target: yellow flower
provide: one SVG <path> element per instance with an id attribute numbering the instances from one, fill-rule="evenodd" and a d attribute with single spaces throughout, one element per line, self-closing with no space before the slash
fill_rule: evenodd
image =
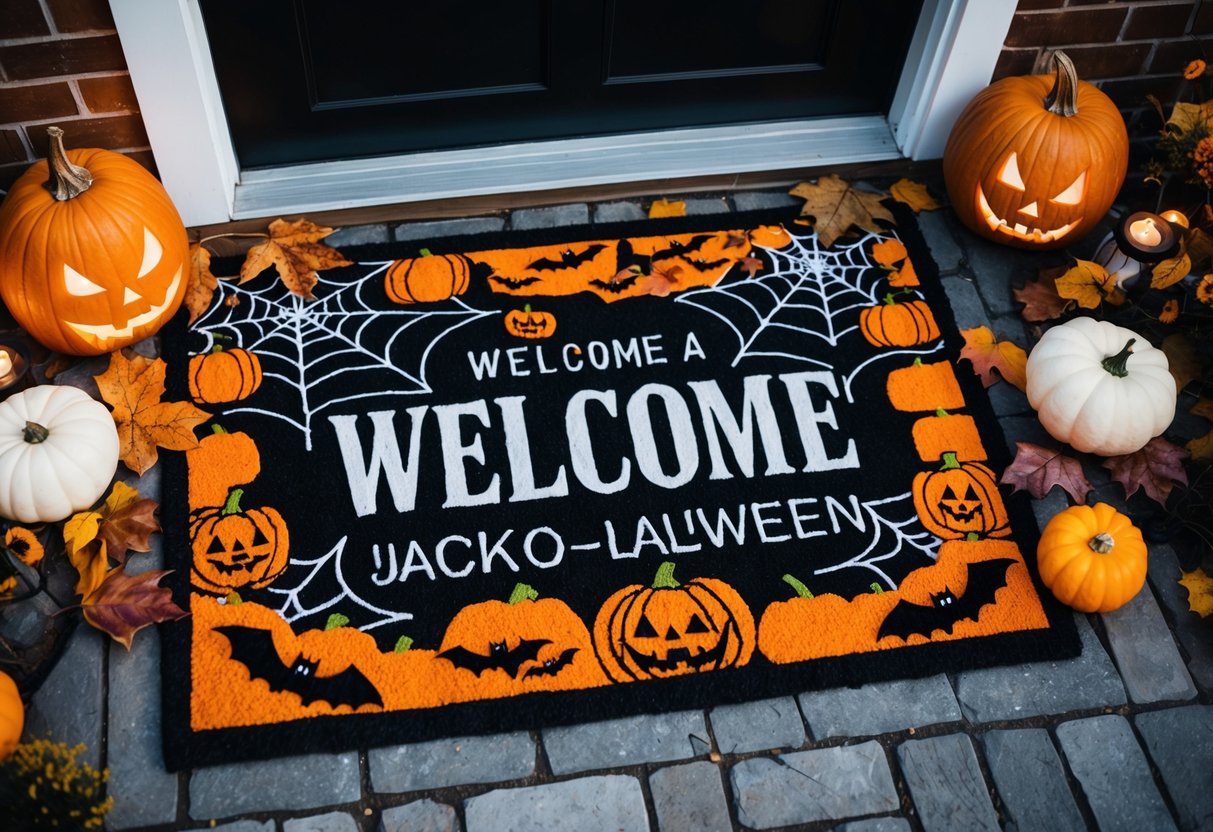
<path id="1" fill-rule="evenodd" d="M 1204 74 L 1206 69 L 1206 61 L 1199 59 L 1195 59 L 1186 66 L 1183 73 L 1184 78 L 1188 80 L 1193 80 Z"/>
<path id="2" fill-rule="evenodd" d="M 1208 188 L 1213 188 L 1213 137 L 1206 136 L 1199 141 L 1193 149 L 1191 153 L 1194 164 L 1194 170 Z"/>
<path id="3" fill-rule="evenodd" d="M 13 526 L 5 533 L 4 545 L 25 564 L 29 566 L 35 566 L 41 561 L 44 555 L 44 547 L 31 530 L 19 526 Z"/>
<path id="4" fill-rule="evenodd" d="M 1160 323 L 1168 324 L 1172 323 L 1177 319 L 1179 311 L 1179 304 L 1177 299 L 1173 298 L 1167 300 L 1160 312 L 1158 319 Z"/>
<path id="5" fill-rule="evenodd" d="M 1196 298 L 1207 305 L 1213 306 L 1213 273 L 1203 275 L 1201 282 L 1196 286 Z"/>

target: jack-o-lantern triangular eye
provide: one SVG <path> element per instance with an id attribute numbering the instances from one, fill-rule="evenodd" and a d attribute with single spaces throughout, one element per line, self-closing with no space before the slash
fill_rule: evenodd
<path id="1" fill-rule="evenodd" d="M 1003 165 L 998 175 L 998 181 L 1018 191 L 1023 192 L 1026 188 L 1019 170 L 1017 162 L 1017 153 L 1012 152 Z"/>
<path id="2" fill-rule="evenodd" d="M 1069 186 L 1050 200 L 1055 203 L 1072 206 L 1080 204 L 1084 196 L 1086 171 L 1083 171 Z"/>
<path id="3" fill-rule="evenodd" d="M 144 231 L 144 245 L 142 262 L 138 274 L 138 278 L 143 278 L 153 270 L 159 263 L 163 255 L 163 248 L 157 238 L 145 226 Z"/>

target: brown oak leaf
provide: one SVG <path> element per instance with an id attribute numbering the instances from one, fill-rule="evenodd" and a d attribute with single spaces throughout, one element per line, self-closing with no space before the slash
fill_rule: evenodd
<path id="1" fill-rule="evenodd" d="M 120 459 L 134 472 L 141 475 L 157 463 L 158 456 L 157 447 L 175 450 L 187 450 L 198 445 L 193 429 L 211 416 L 188 402 L 161 402 L 165 390 L 165 362 L 161 359 L 150 359 L 137 354 L 128 360 L 120 350 L 111 354 L 109 365 L 104 372 L 94 377 L 103 398 L 111 406 L 120 441 Z"/>
<path id="2" fill-rule="evenodd" d="M 1201 377 L 1203 373 L 1203 366 L 1194 342 L 1183 333 L 1176 333 L 1165 338 L 1161 343 L 1160 348 L 1167 358 L 1170 372 L 1174 378 L 1177 386 L 1177 390 L 1181 391 L 1191 382 Z"/>
<path id="3" fill-rule="evenodd" d="M 318 242 L 333 232 L 332 228 L 319 226 L 305 219 L 292 222 L 277 219 L 269 224 L 269 239 L 250 248 L 240 271 L 240 283 L 246 283 L 271 265 L 275 267 L 281 280 L 292 293 L 309 300 L 313 299 L 311 292 L 318 280 L 317 271 L 352 265 L 338 250 Z"/>
<path id="4" fill-rule="evenodd" d="M 1066 269 L 1062 267 L 1041 269 L 1037 280 L 1026 282 L 1022 287 L 1013 289 L 1012 293 L 1016 301 L 1025 304 L 1020 316 L 1025 320 L 1031 322 L 1039 322 L 1057 319 L 1075 305 L 1075 300 L 1063 298 L 1058 294 L 1055 280 L 1065 273 Z"/>
<path id="5" fill-rule="evenodd" d="M 1062 488 L 1076 504 L 1084 504 L 1092 487 L 1085 476 L 1081 461 L 1063 454 L 1059 450 L 1027 442 L 1017 442 L 1017 456 L 1004 472 L 1000 480 L 1000 484 L 1011 485 L 1014 491 L 1025 490 L 1034 498 L 1041 499 L 1056 486 Z"/>
<path id="6" fill-rule="evenodd" d="M 648 214 L 648 218 L 680 217 L 686 215 L 686 207 L 684 201 L 668 201 L 663 198 L 652 201 Z"/>
<path id="7" fill-rule="evenodd" d="M 981 378 L 984 386 L 989 387 L 998 381 L 999 376 L 1022 391 L 1026 386 L 1026 368 L 1027 356 L 1022 348 L 1010 341 L 997 341 L 993 333 L 988 327 L 981 326 L 961 331 L 965 344 L 960 353 L 961 358 L 968 359 L 972 364 L 974 370 Z"/>
<path id="8" fill-rule="evenodd" d="M 134 634 L 150 624 L 179 619 L 189 614 L 173 602 L 170 589 L 157 585 L 163 577 L 170 574 L 171 570 L 155 570 L 129 576 L 120 567 L 110 571 L 103 582 L 82 601 L 83 616 L 92 626 L 106 633 L 129 650 Z"/>
<path id="9" fill-rule="evenodd" d="M 1076 264 L 1055 281 L 1056 290 L 1061 297 L 1073 300 L 1082 308 L 1096 309 L 1104 302 L 1114 305 L 1123 305 L 1127 299 L 1123 291 L 1116 286 L 1114 277 L 1108 273 L 1105 267 L 1097 263 L 1079 259 Z"/>
<path id="10" fill-rule="evenodd" d="M 219 281 L 210 270 L 211 252 L 200 244 L 195 243 L 190 246 L 189 253 L 190 271 L 184 299 L 184 304 L 189 312 L 189 323 L 191 324 L 209 308 Z"/>
<path id="11" fill-rule="evenodd" d="M 1179 282 L 1191 272 L 1191 259 L 1186 252 L 1158 263 L 1152 268 L 1150 288 L 1155 289 L 1165 289 Z"/>
<path id="12" fill-rule="evenodd" d="M 805 199 L 800 215 L 815 217 L 814 228 L 823 246 L 831 246 L 836 239 L 849 231 L 853 225 L 868 231 L 877 232 L 884 230 L 877 221 L 894 222 L 893 214 L 881 203 L 887 194 L 857 190 L 838 176 L 830 175 L 819 178 L 816 183 L 803 182 L 795 186 L 789 194 Z"/>
<path id="13" fill-rule="evenodd" d="M 97 535 L 104 543 L 108 557 L 120 563 L 124 563 L 128 551 L 145 552 L 150 551 L 150 535 L 161 530 L 155 514 L 158 507 L 157 501 L 141 496 L 138 490 L 119 480 L 114 483 L 113 489 L 100 510 L 102 518 Z"/>
<path id="14" fill-rule="evenodd" d="M 1187 450 L 1157 436 L 1141 449 L 1131 454 L 1111 457 L 1104 460 L 1103 467 L 1110 471 L 1112 478 L 1124 487 L 1127 498 L 1133 496 L 1140 488 L 1147 496 L 1161 505 L 1165 504 L 1176 482 L 1187 486 L 1188 480 L 1182 462 L 1188 455 Z"/>
<path id="15" fill-rule="evenodd" d="M 941 205 L 929 192 L 925 184 L 903 178 L 899 180 L 890 187 L 890 195 L 898 202 L 906 205 L 914 212 L 937 210 Z"/>

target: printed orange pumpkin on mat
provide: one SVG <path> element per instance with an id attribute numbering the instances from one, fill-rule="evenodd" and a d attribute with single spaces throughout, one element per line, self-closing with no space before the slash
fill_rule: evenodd
<path id="1" fill-rule="evenodd" d="M 962 409 L 965 405 L 965 400 L 952 365 L 946 361 L 924 363 L 920 356 L 909 366 L 893 370 L 888 375 L 886 385 L 887 396 L 895 410 L 906 412 Z"/>
<path id="2" fill-rule="evenodd" d="M 758 628 L 758 644 L 760 652 L 774 663 L 784 664 L 876 650 L 876 634 L 883 619 L 897 602 L 897 594 L 889 592 L 864 593 L 849 601 L 836 594 L 814 595 L 806 585 L 791 575 L 782 578 L 797 594 L 788 600 L 772 602 L 762 614 Z"/>
<path id="3" fill-rule="evenodd" d="M 262 371 L 260 361 L 256 354 L 240 348 L 225 348 L 217 344 L 210 352 L 194 356 L 190 359 L 188 373 L 189 392 L 194 401 L 201 404 L 212 403 L 225 403 L 245 399 L 258 389 L 262 380 Z"/>
<path id="4" fill-rule="evenodd" d="M 389 299 L 398 304 L 405 305 L 443 301 L 464 293 L 468 287 L 470 275 L 470 263 L 467 257 L 461 254 L 434 255 L 424 251 L 420 257 L 398 260 L 392 263 L 385 272 L 385 290 Z"/>
<path id="5" fill-rule="evenodd" d="M 260 453 L 254 441 L 248 434 L 241 432 L 230 433 L 217 423 L 211 423 L 212 434 L 201 439 L 196 447 L 186 451 L 188 474 L 188 504 L 191 512 L 205 507 L 222 506 L 235 486 L 250 484 L 261 471 Z"/>
<path id="6" fill-rule="evenodd" d="M 883 347 L 889 346 L 900 347 L 912 346 L 940 338 L 940 330 L 928 306 L 921 299 L 898 303 L 892 293 L 886 295 L 881 304 L 865 308 L 861 311 L 859 328 L 866 340 L 874 346 Z"/>
<path id="7" fill-rule="evenodd" d="M 755 646 L 756 627 L 749 607 L 732 586 L 719 579 L 700 577 L 681 583 L 674 578 L 674 562 L 663 562 L 651 586 L 633 585 L 617 591 L 604 602 L 596 617 L 593 636 L 598 659 L 609 676 L 619 682 L 666 677 L 744 665 L 749 661 Z"/>
<path id="8" fill-rule="evenodd" d="M 504 318 L 504 325 L 507 332 L 513 336 L 530 340 L 542 339 L 550 337 L 555 333 L 557 321 L 555 315 L 549 312 L 533 310 L 531 304 L 525 304 L 522 310 L 515 309 L 507 312 Z"/>
<path id="9" fill-rule="evenodd" d="M 244 509 L 239 505 L 244 490 L 237 488 L 232 490 L 223 506 L 203 508 L 192 515 L 189 531 L 192 555 L 191 578 L 195 586 L 211 592 L 224 593 L 247 586 L 262 588 L 278 577 L 287 567 L 290 549 L 288 529 L 279 511 L 269 507 Z"/>
<path id="10" fill-rule="evenodd" d="M 933 534 L 943 539 L 963 539 L 971 535 L 994 537 L 1004 537 L 1010 534 L 1008 514 L 998 489 L 997 478 L 993 471 L 980 462 L 960 462 L 952 451 L 942 454 L 943 464 L 938 470 L 918 473 L 914 478 L 911 490 L 914 504 L 922 525 Z"/>
<path id="11" fill-rule="evenodd" d="M 952 452 L 958 461 L 982 461 L 988 458 L 973 417 L 963 414 L 950 414 L 941 408 L 935 415 L 922 417 L 915 421 L 911 430 L 912 439 L 921 460 L 928 462 L 940 460 L 945 453 Z"/>

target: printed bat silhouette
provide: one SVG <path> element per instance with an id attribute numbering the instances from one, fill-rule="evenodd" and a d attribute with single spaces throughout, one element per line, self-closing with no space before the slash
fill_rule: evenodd
<path id="1" fill-rule="evenodd" d="M 669 248 L 656 251 L 650 257 L 651 262 L 672 257 L 683 257 L 688 254 L 698 252 L 706 242 L 713 239 L 715 235 L 705 234 L 693 236 L 685 245 L 674 241 Z"/>
<path id="2" fill-rule="evenodd" d="M 580 648 L 574 647 L 565 650 L 558 656 L 528 669 L 523 675 L 524 679 L 535 677 L 555 676 L 565 667 L 569 665 Z"/>
<path id="3" fill-rule="evenodd" d="M 541 258 L 534 261 L 527 267 L 534 270 L 551 270 L 575 268 L 594 259 L 597 254 L 604 250 L 607 246 L 600 244 L 589 245 L 583 252 L 575 252 L 571 249 L 567 249 L 560 253 L 561 260 L 556 260 L 549 258 Z"/>
<path id="4" fill-rule="evenodd" d="M 525 662 L 536 660 L 539 649 L 552 641 L 545 639 L 522 639 L 516 647 L 510 649 L 505 641 L 491 643 L 488 655 L 476 653 L 462 646 L 456 646 L 436 654 L 438 658 L 445 658 L 458 668 L 466 669 L 475 673 L 478 677 L 487 671 L 496 669 L 505 671 L 511 676 L 517 678 L 521 667 Z"/>
<path id="5" fill-rule="evenodd" d="M 633 273 L 626 277 L 619 279 L 617 275 L 609 280 L 595 279 L 589 281 L 589 285 L 597 286 L 605 291 L 613 293 L 621 293 L 634 284 L 642 275 L 638 273 Z"/>
<path id="6" fill-rule="evenodd" d="M 300 696 L 302 705 L 306 706 L 316 701 L 324 701 L 334 708 L 344 704 L 356 709 L 363 705 L 372 704 L 382 707 L 383 703 L 379 693 L 363 673 L 352 665 L 331 676 L 315 676 L 319 662 L 306 661 L 301 652 L 290 665 L 284 663 L 275 648 L 271 631 L 236 625 L 213 628 L 228 639 L 231 645 L 231 658 L 245 666 L 252 678 L 267 681 L 272 692 L 290 692 Z"/>
<path id="7" fill-rule="evenodd" d="M 983 606 L 995 603 L 995 593 L 1006 585 L 1006 571 L 1016 562 L 1007 557 L 967 564 L 968 578 L 964 596 L 957 597 L 949 589 L 932 596 L 932 605 L 920 605 L 901 600 L 886 616 L 877 634 L 877 641 L 886 636 L 893 635 L 906 639 L 914 633 L 929 638 L 936 629 L 950 634 L 955 624 L 965 620 L 977 621 Z"/>
<path id="8" fill-rule="evenodd" d="M 514 278 L 491 275 L 489 280 L 515 290 L 541 281 L 541 278 L 532 276 L 521 278 Z"/>

